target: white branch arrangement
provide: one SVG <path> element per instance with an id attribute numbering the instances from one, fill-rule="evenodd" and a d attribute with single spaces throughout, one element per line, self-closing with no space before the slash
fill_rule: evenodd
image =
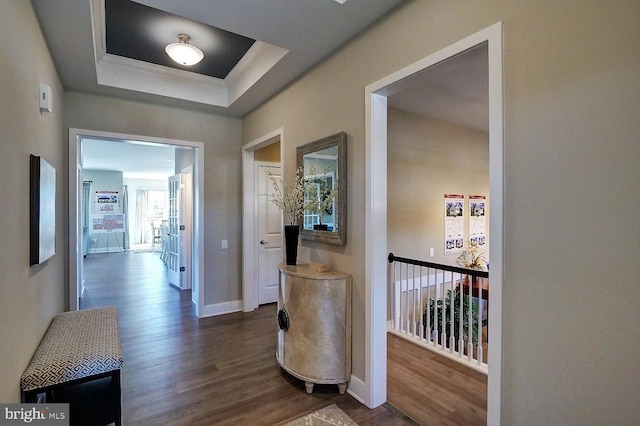
<path id="1" fill-rule="evenodd" d="M 269 171 L 266 172 L 273 185 L 274 190 L 270 199 L 277 207 L 287 215 L 290 225 L 295 225 L 298 218 L 302 217 L 305 211 L 309 211 L 320 216 L 332 206 L 338 194 L 338 189 L 337 182 L 333 188 L 329 188 L 329 184 L 326 174 L 320 178 L 316 178 L 315 168 L 311 166 L 308 179 L 313 182 L 306 182 L 305 180 L 303 167 L 296 168 L 295 180 L 293 185 L 287 185 L 282 178 L 278 179 Z M 308 197 L 305 203 L 305 193 Z M 318 189 L 316 185 L 320 185 Z"/>
<path id="2" fill-rule="evenodd" d="M 276 179 L 269 171 L 267 174 L 273 185 L 274 191 L 271 197 L 271 201 L 282 211 L 287 215 L 290 225 L 295 225 L 298 218 L 303 215 L 304 207 L 304 195 L 305 191 L 304 184 L 304 170 L 300 166 L 296 171 L 295 181 L 293 186 L 288 185 L 281 179 Z"/>

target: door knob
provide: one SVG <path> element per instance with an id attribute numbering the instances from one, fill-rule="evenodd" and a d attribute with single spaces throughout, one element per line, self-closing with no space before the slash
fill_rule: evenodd
<path id="1" fill-rule="evenodd" d="M 266 243 L 263 239 L 262 241 L 261 239 L 260 244 L 265 245 Z"/>

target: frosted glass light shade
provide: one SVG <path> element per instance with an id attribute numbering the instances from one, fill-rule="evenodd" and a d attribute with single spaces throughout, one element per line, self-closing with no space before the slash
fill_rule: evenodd
<path id="1" fill-rule="evenodd" d="M 179 37 L 180 42 L 168 44 L 165 49 L 166 53 L 177 63 L 188 66 L 197 64 L 199 62 L 204 58 L 204 53 L 198 48 L 188 43 L 190 39 L 189 35 L 180 34 Z"/>

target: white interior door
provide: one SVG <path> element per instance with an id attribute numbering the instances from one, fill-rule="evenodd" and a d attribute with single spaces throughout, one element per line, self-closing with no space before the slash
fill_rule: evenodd
<path id="1" fill-rule="evenodd" d="M 256 208 L 257 226 L 259 239 L 256 243 L 258 256 L 257 255 L 258 266 L 257 270 L 258 296 L 258 304 L 271 303 L 277 301 L 278 293 L 278 265 L 282 260 L 282 213 L 270 199 L 273 192 L 273 185 L 267 174 L 269 172 L 279 181 L 281 174 L 281 169 L 280 165 L 262 163 L 256 165 L 257 195 Z"/>
<path id="2" fill-rule="evenodd" d="M 168 275 L 169 284 L 182 289 L 180 257 L 180 203 L 181 181 L 182 176 L 179 174 L 168 178 L 169 200 L 168 233 L 167 241 L 168 249 L 167 261 Z"/>

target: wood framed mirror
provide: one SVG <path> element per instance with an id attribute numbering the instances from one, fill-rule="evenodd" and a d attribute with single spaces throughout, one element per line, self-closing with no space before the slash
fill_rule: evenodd
<path id="1" fill-rule="evenodd" d="M 305 189 L 305 203 L 306 207 L 300 220 L 300 239 L 318 241 L 339 245 L 346 245 L 347 183 L 346 166 L 347 162 L 346 133 L 341 132 L 298 147 L 297 152 L 297 167 L 304 169 Z"/>

